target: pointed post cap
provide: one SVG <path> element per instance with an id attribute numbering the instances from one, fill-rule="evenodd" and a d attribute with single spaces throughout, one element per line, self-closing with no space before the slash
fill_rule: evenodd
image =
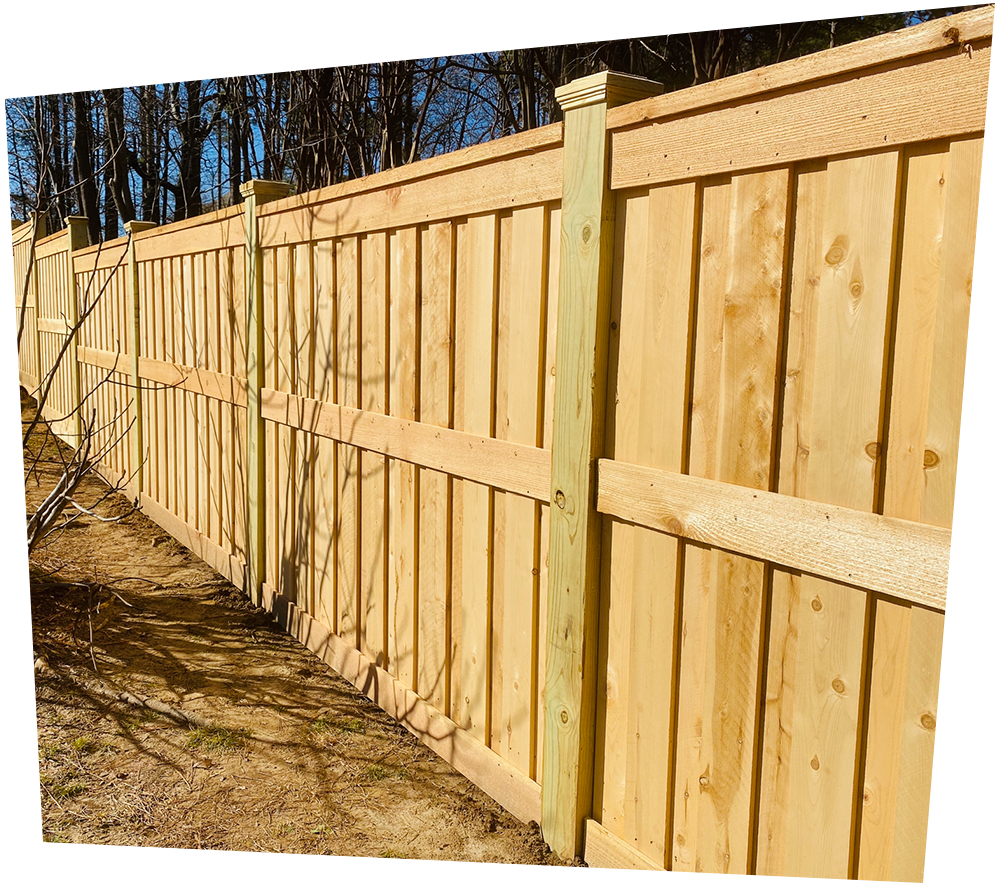
<path id="1" fill-rule="evenodd" d="M 642 77 L 610 71 L 604 71 L 573 80 L 555 90 L 555 97 L 563 111 L 604 103 L 610 108 L 660 94 L 665 90 L 663 84 Z"/>

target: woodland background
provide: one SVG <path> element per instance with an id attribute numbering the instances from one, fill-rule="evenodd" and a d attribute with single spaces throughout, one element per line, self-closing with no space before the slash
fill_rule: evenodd
<path id="1" fill-rule="evenodd" d="M 91 244 L 120 235 L 122 223 L 135 219 L 161 224 L 196 216 L 240 201 L 239 184 L 252 178 L 285 179 L 299 193 L 558 121 L 555 87 L 604 68 L 640 75 L 663 83 L 669 92 L 897 29 L 973 7 L 952 7 L 855 17 L 398 61 L 122 87 L 10 99 L 5 103 L 12 223 L 21 224 L 34 210 L 46 215 L 48 233 L 62 229 L 66 215 L 87 216 Z"/>

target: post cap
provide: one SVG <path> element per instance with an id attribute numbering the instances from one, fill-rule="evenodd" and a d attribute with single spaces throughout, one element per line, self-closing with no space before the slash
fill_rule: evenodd
<path id="1" fill-rule="evenodd" d="M 70 250 L 75 251 L 89 246 L 88 218 L 85 216 L 71 216 L 64 217 L 64 221 L 70 242 Z"/>
<path id="2" fill-rule="evenodd" d="M 241 184 L 240 193 L 245 198 L 254 196 L 259 204 L 285 197 L 290 193 L 291 183 L 280 181 L 253 179 Z"/>
<path id="3" fill-rule="evenodd" d="M 610 108 L 660 94 L 665 90 L 663 84 L 642 77 L 610 71 L 604 71 L 573 80 L 555 90 L 555 97 L 564 112 L 571 109 L 584 107 L 604 102 Z"/>
<path id="4" fill-rule="evenodd" d="M 157 226 L 156 223 L 148 221 L 131 220 L 124 223 L 123 226 L 127 234 L 136 234 L 148 230 Z"/>

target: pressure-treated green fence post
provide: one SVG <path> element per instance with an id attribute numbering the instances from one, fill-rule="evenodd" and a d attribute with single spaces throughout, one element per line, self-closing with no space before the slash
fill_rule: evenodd
<path id="1" fill-rule="evenodd" d="M 263 279 L 262 258 L 257 225 L 257 206 L 287 196 L 291 185 L 282 181 L 251 180 L 240 187 L 245 206 L 246 258 L 245 286 L 247 307 L 246 358 L 247 388 L 247 434 L 246 499 L 247 563 L 245 577 L 245 590 L 255 605 L 262 605 L 262 587 L 265 569 L 265 474 L 264 427 L 260 407 L 260 391 L 264 383 Z"/>
<path id="2" fill-rule="evenodd" d="M 125 232 L 130 235 L 128 254 L 128 310 L 130 319 L 128 348 L 130 357 L 130 379 L 131 401 L 130 420 L 131 424 L 130 443 L 132 478 L 131 484 L 134 485 L 134 496 L 137 500 L 143 489 L 144 469 L 144 438 L 142 412 L 142 395 L 139 372 L 139 362 L 142 340 L 140 323 L 139 280 L 139 273 L 136 255 L 135 235 L 154 227 L 157 223 L 134 220 L 124 223 Z"/>
<path id="3" fill-rule="evenodd" d="M 66 262 L 67 301 L 66 310 L 66 322 L 72 334 L 68 348 L 63 360 L 67 362 L 70 386 L 70 404 L 73 410 L 69 422 L 71 443 L 74 448 L 78 447 L 82 439 L 83 427 L 81 377 L 78 353 L 79 332 L 75 330 L 79 320 L 80 307 L 74 270 L 74 252 L 89 246 L 88 217 L 70 216 L 65 218 L 67 243 Z M 38 316 L 36 296 L 36 327 Z"/>
<path id="4" fill-rule="evenodd" d="M 26 301 L 32 301 L 35 308 L 33 339 L 35 351 L 35 386 L 36 390 L 40 389 L 43 374 L 40 335 L 38 320 L 40 315 L 38 300 L 37 274 L 33 259 L 29 257 L 32 262 L 31 268 L 26 272 L 29 276 L 29 288 Z M 47 235 L 47 225 L 46 216 L 36 211 L 32 211 L 30 216 L 32 224 L 38 231 L 32 237 L 37 242 Z M 38 391 L 34 394 L 38 396 Z"/>
<path id="5" fill-rule="evenodd" d="M 614 254 L 614 199 L 609 187 L 609 138 L 606 128 L 606 109 L 662 92 L 663 86 L 645 79 L 603 71 L 556 89 L 556 97 L 564 113 L 564 158 L 554 414 L 546 658 L 544 742 L 542 764 L 542 832 L 547 844 L 566 859 L 583 853 L 584 820 L 592 813 L 601 523 L 596 508 L 595 464 L 603 443 L 612 267 Z"/>

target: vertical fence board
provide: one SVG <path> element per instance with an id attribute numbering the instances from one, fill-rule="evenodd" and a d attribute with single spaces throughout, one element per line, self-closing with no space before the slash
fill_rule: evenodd
<path id="1" fill-rule="evenodd" d="M 337 614 L 336 500 L 337 494 L 336 447 L 332 440 L 320 439 L 317 445 L 317 469 L 313 492 L 313 567 L 316 602 L 312 614 L 333 632 L 337 630 Z M 316 340 L 313 381 L 314 396 L 326 402 L 334 402 L 336 394 L 336 376 L 335 251 L 333 241 L 325 240 L 313 246 L 314 286 L 314 327 Z"/>
<path id="2" fill-rule="evenodd" d="M 964 370 L 982 142 L 978 139 L 934 146 L 908 156 L 902 234 L 893 384 L 887 453 L 884 510 L 885 514 L 947 527 L 951 524 Z M 858 875 L 860 879 L 922 880 L 941 647 L 944 617 L 939 613 L 882 599 L 877 601 Z"/>
<path id="3" fill-rule="evenodd" d="M 544 340 L 544 355 L 540 357 L 543 392 L 541 446 L 548 451 L 552 450 L 556 364 L 556 339 L 559 305 L 559 264 L 561 229 L 561 210 L 557 207 L 549 207 L 547 254 L 548 258 L 546 320 Z M 548 601 L 546 593 L 549 582 L 550 505 L 547 501 L 538 504 L 539 544 L 539 592 L 537 637 L 539 641 L 537 663 L 537 718 L 535 743 L 536 755 L 536 780 L 541 783 L 541 761 L 545 733 L 545 683 L 547 656 L 547 633 Z"/>
<path id="4" fill-rule="evenodd" d="M 814 303 L 792 309 L 815 320 L 810 326 L 800 325 L 794 333 L 807 337 L 807 360 L 813 362 L 810 391 L 799 385 L 794 401 L 786 397 L 782 436 L 795 438 L 797 451 L 787 483 L 782 465 L 778 491 L 856 509 L 872 511 L 878 491 L 872 454 L 877 453 L 888 304 L 892 279 L 898 155 L 887 153 L 829 163 L 826 173 L 825 197 L 810 204 L 822 212 L 821 264 L 814 274 L 815 284 L 795 287 L 794 296 Z M 855 800 L 860 708 L 864 692 L 867 596 L 862 592 L 810 576 L 788 577 L 787 612 L 772 608 L 772 636 L 795 630 L 794 660 L 775 660 L 768 668 L 779 672 L 794 691 L 789 706 L 782 715 L 781 732 L 790 735 L 786 799 L 778 803 L 788 808 L 780 873 L 838 878 L 849 877 Z M 789 349 L 798 354 L 804 347 L 790 342 Z M 806 229 L 821 223 L 804 219 Z M 762 809 L 761 824 L 770 819 Z"/>
<path id="5" fill-rule="evenodd" d="M 491 557 L 492 547 L 490 521 L 492 493 L 488 487 L 467 481 L 453 481 L 455 558 L 452 579 L 453 636 L 452 719 L 484 743 L 488 742 L 489 670 L 489 611 L 491 603 Z M 456 228 L 455 393 L 454 428 L 486 436 L 493 435 L 494 363 L 498 219 L 493 214 L 471 218 Z"/>
<path id="6" fill-rule="evenodd" d="M 728 183 L 705 187 L 689 457 L 690 474 L 761 489 L 770 486 L 775 385 L 778 358 L 789 171 L 736 175 Z M 766 576 L 763 562 L 691 545 L 686 551 L 675 803 L 674 869 L 746 873 L 750 865 L 759 672 L 761 667 L 760 635 Z"/>
<path id="7" fill-rule="evenodd" d="M 295 460 L 290 469 L 295 478 L 295 498 L 293 506 L 293 549 L 296 555 L 292 570 L 296 590 L 294 601 L 309 614 L 315 614 L 314 570 L 315 504 L 314 487 L 316 483 L 318 450 L 316 436 L 299 430 L 296 434 Z M 315 346 L 316 330 L 314 312 L 316 297 L 314 285 L 313 248 L 311 244 L 296 245 L 292 256 L 294 279 L 292 284 L 293 310 L 290 320 L 293 326 L 291 365 L 294 373 L 295 392 L 306 397 L 314 397 Z"/>
<path id="8" fill-rule="evenodd" d="M 219 466 L 219 506 L 220 514 L 219 543 L 226 552 L 232 554 L 236 553 L 233 523 L 234 500 L 236 496 L 233 457 L 239 445 L 234 435 L 233 414 L 236 407 L 222 402 L 218 407 L 217 419 L 220 443 Z M 218 312 L 218 369 L 221 373 L 235 376 L 233 364 L 233 347 L 234 329 L 238 322 L 233 307 L 232 278 L 233 258 L 232 250 L 221 251 L 218 258 L 217 298 Z"/>
<path id="9" fill-rule="evenodd" d="M 679 542 L 654 532 L 609 522 L 611 562 L 606 578 L 610 581 L 609 626 L 619 630 L 608 634 L 609 685 L 615 686 L 619 698 L 608 703 L 607 730 L 620 723 L 623 736 L 617 744 L 610 733 L 604 741 L 604 763 L 617 773 L 617 793 L 610 797 L 606 780 L 602 823 L 651 859 L 665 865 L 671 795 L 669 785 L 673 740 L 673 683 L 677 654 L 674 648 L 678 610 Z M 678 472 L 683 470 L 687 409 L 689 341 L 692 312 L 693 267 L 697 186 L 688 182 L 631 198 L 619 211 L 625 221 L 619 285 L 616 289 L 618 369 L 613 430 L 614 458 Z M 637 668 L 627 669 L 630 657 Z"/>
<path id="10" fill-rule="evenodd" d="M 337 542 L 338 632 L 342 638 L 356 648 L 360 645 L 359 526 L 360 488 L 359 449 L 339 444 L 337 448 L 338 492 Z M 337 282 L 337 403 L 350 407 L 359 407 L 359 262 L 357 238 L 348 238 L 337 242 L 336 255 Z"/>
<path id="11" fill-rule="evenodd" d="M 274 473 L 276 503 L 271 527 L 276 538 L 277 568 L 275 588 L 291 601 L 300 604 L 296 590 L 298 552 L 296 546 L 296 524 L 295 520 L 298 476 L 299 436 L 297 430 L 275 423 L 274 452 L 268 462 Z M 296 362 L 294 356 L 296 309 L 298 294 L 295 289 L 295 274 L 294 269 L 295 247 L 280 247 L 275 250 L 274 306 L 275 366 L 274 389 L 288 393 L 297 392 L 298 384 Z"/>
<path id="12" fill-rule="evenodd" d="M 389 558 L 390 568 L 387 617 L 388 658 L 389 668 L 406 688 L 415 688 L 417 509 L 416 469 L 411 463 L 390 459 L 389 476 Z M 418 342 L 419 305 L 418 266 L 419 257 L 418 230 L 407 227 L 390 235 L 390 335 L 389 339 L 390 415 L 408 420 L 417 419 L 419 359 Z"/>
<path id="13" fill-rule="evenodd" d="M 449 476 L 430 470 L 420 470 L 418 477 L 419 516 L 418 529 L 419 551 L 417 574 L 418 590 L 417 693 L 441 712 L 447 711 L 449 570 L 450 482 Z M 419 419 L 421 423 L 449 427 L 451 420 L 453 310 L 452 225 L 447 222 L 428 226 L 421 231 L 420 284 L 420 318 Z"/>
<path id="14" fill-rule="evenodd" d="M 498 494 L 496 533 L 503 541 L 494 564 L 494 626 L 503 625 L 494 654 L 499 668 L 494 685 L 494 749 L 528 776 L 534 775 L 534 746 L 537 694 L 537 629 L 538 569 L 537 562 L 538 530 L 535 503 L 511 493 Z M 540 351 L 545 323 L 544 308 L 546 209 L 540 206 L 512 212 L 501 243 L 500 310 L 497 338 L 498 364 L 507 370 L 498 379 L 496 438 L 536 446 L 538 437 Z"/>
<path id="15" fill-rule="evenodd" d="M 360 455 L 361 486 L 361 534 L 360 545 L 361 589 L 361 651 L 372 661 L 381 665 L 385 663 L 386 553 L 386 522 L 387 458 L 364 450 Z M 388 328 L 387 305 L 387 237 L 383 232 L 365 237 L 361 245 L 361 335 L 360 350 L 361 408 L 374 413 L 385 414 L 387 410 L 387 350 Z"/>

